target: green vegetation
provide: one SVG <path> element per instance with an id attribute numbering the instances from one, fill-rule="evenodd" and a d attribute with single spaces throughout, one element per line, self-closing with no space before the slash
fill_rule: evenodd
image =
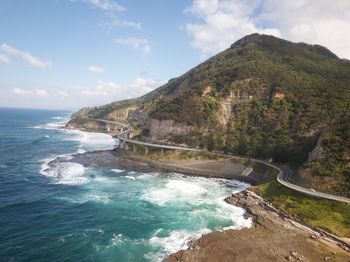
<path id="1" fill-rule="evenodd" d="M 323 177 L 334 177 L 337 181 L 337 186 L 333 189 L 338 193 L 350 197 L 350 192 L 349 188 L 350 182 L 350 118 L 348 115 L 346 119 L 344 116 L 344 122 L 339 124 L 332 127 L 325 133 L 323 142 L 324 156 L 319 160 L 315 161 L 310 164 L 312 171 L 316 174 Z"/>
<path id="2" fill-rule="evenodd" d="M 320 199 L 309 197 L 280 185 L 276 180 L 272 181 L 252 188 L 252 189 L 269 201 L 276 207 L 293 217 L 312 225 L 318 227 L 342 237 L 350 237 L 350 204 L 335 201 Z"/>
<path id="3" fill-rule="evenodd" d="M 186 160 L 217 160 L 226 159 L 227 157 L 209 153 L 205 152 L 182 151 L 177 151 L 169 150 L 171 151 L 166 151 L 165 150 L 163 154 L 160 153 L 159 149 L 155 149 L 154 151 L 150 151 L 148 155 L 140 155 L 141 158 L 143 158 L 156 161 L 169 161 L 174 162 L 178 161 L 180 162 Z"/>

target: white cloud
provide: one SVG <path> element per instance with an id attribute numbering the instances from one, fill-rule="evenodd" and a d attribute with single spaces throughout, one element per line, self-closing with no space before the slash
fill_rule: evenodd
<path id="1" fill-rule="evenodd" d="M 115 40 L 114 42 L 115 44 L 124 45 L 130 46 L 137 50 L 138 50 L 146 54 L 151 52 L 151 47 L 148 40 L 134 37 L 131 37 L 127 38 L 120 38 Z"/>
<path id="2" fill-rule="evenodd" d="M 114 14 L 109 14 L 109 19 L 111 20 L 103 23 L 100 23 L 100 26 L 102 26 L 110 30 L 116 27 L 128 28 L 132 28 L 137 30 L 140 31 L 142 30 L 142 26 L 140 22 L 135 22 L 121 19 Z"/>
<path id="3" fill-rule="evenodd" d="M 12 89 L 12 93 L 13 93 L 17 95 L 30 95 L 33 93 L 29 91 L 28 90 L 17 87 L 15 87 Z"/>
<path id="4" fill-rule="evenodd" d="M 225 1 L 213 0 L 195 0 L 192 5 L 186 9 L 186 13 L 194 16 L 200 20 L 200 22 L 186 24 L 186 29 L 192 38 L 192 46 L 201 50 L 202 53 L 207 54 L 214 54 L 227 48 L 235 41 L 245 35 L 257 32 L 271 34 L 278 36 L 281 34 L 278 29 L 272 27 L 266 28 L 259 28 L 255 25 L 253 20 L 250 15 L 254 10 L 254 6 L 251 1 L 245 1 L 241 0 L 237 1 L 223 0 Z"/>
<path id="5" fill-rule="evenodd" d="M 38 96 L 48 96 L 49 95 L 47 91 L 43 89 L 38 89 L 34 91 L 34 94 Z"/>
<path id="6" fill-rule="evenodd" d="M 105 72 L 105 69 L 100 67 L 94 66 L 90 66 L 86 69 L 90 72 L 95 73 L 101 73 Z"/>
<path id="7" fill-rule="evenodd" d="M 83 90 L 82 93 L 82 94 L 90 96 L 106 96 L 116 94 L 121 91 L 122 91 L 122 87 L 117 84 L 113 82 L 110 82 L 98 81 L 97 86 L 93 88 Z"/>
<path id="8" fill-rule="evenodd" d="M 45 69 L 51 68 L 52 67 L 52 63 L 51 61 L 47 61 L 39 60 L 41 59 L 35 57 L 28 52 L 22 51 L 12 47 L 6 44 L 1 44 L 0 46 L 0 50 L 10 56 L 18 57 L 26 63 L 36 68 Z"/>
<path id="9" fill-rule="evenodd" d="M 48 92 L 44 89 L 37 89 L 33 91 L 30 91 L 30 90 L 17 87 L 14 87 L 11 92 L 17 95 L 23 96 L 27 95 L 36 96 L 49 96 Z"/>
<path id="10" fill-rule="evenodd" d="M 263 5 L 261 14 L 257 18 L 257 22 L 262 23 L 273 23 L 279 28 L 284 38 L 294 41 L 300 41 L 315 44 L 319 44 L 327 47 L 341 57 L 350 58 L 350 34 L 348 33 L 350 28 L 350 1 L 346 0 L 334 0 L 330 2 L 329 0 L 320 0 L 316 1 L 310 0 L 288 1 L 284 0 L 276 4 L 276 1 L 269 0 L 265 0 Z"/>
<path id="11" fill-rule="evenodd" d="M 67 97 L 68 95 L 68 93 L 67 92 L 62 90 L 58 90 L 55 94 L 59 96 L 63 96 Z"/>
<path id="12" fill-rule="evenodd" d="M 328 0 L 298 0 L 294 1 L 286 0 L 264 0 L 260 1 L 252 0 L 194 0 L 191 6 L 184 10 L 194 18 L 195 22 L 187 23 L 185 27 L 192 40 L 191 44 L 205 54 L 213 54 L 227 48 L 234 42 L 245 35 L 257 32 L 265 34 L 269 34 L 281 37 L 298 42 L 302 41 L 313 44 L 320 44 L 329 48 L 341 57 L 345 57 L 350 58 L 350 34 L 348 33 L 350 26 L 350 1 L 346 0 L 334 0 L 331 2 Z"/>
<path id="13" fill-rule="evenodd" d="M 10 60 L 6 55 L 0 54 L 0 62 L 5 63 L 10 63 Z"/>
<path id="14" fill-rule="evenodd" d="M 131 85 L 131 88 L 135 90 L 135 92 L 139 94 L 140 95 L 142 95 L 151 91 L 158 87 L 159 87 L 165 83 L 165 82 L 161 80 L 157 80 L 149 78 L 137 77 L 133 82 Z"/>
<path id="15" fill-rule="evenodd" d="M 90 88 L 86 88 L 82 89 L 81 94 L 88 96 L 113 96 L 116 100 L 120 99 L 124 99 L 137 97 L 149 92 L 162 85 L 165 81 L 151 79 L 149 78 L 137 77 L 131 84 L 125 85 L 121 85 L 111 81 L 98 81 L 96 87 Z"/>
<path id="16" fill-rule="evenodd" d="M 95 7 L 106 11 L 114 12 L 118 12 L 125 11 L 126 9 L 126 8 L 118 4 L 112 0 L 84 0 L 87 2 L 91 4 Z"/>

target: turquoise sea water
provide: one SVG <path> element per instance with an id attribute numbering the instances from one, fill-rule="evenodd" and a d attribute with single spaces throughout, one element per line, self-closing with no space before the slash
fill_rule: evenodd
<path id="1" fill-rule="evenodd" d="M 188 240 L 210 231 L 250 226 L 250 221 L 243 218 L 243 210 L 225 203 L 223 199 L 233 192 L 241 190 L 247 185 L 234 181 L 188 177 L 178 174 L 141 173 L 129 170 L 88 167 L 67 161 L 51 167 L 47 164 L 59 156 L 69 160 L 72 154 L 95 150 L 112 149 L 116 141 L 107 135 L 74 131 L 67 131 L 59 129 L 69 118 L 69 112 L 13 109 L 0 109 L 0 261 L 160 261 L 172 252 L 185 248 Z"/>

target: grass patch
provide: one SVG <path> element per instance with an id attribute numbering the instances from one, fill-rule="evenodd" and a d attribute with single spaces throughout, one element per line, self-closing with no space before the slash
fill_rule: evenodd
<path id="1" fill-rule="evenodd" d="M 295 218 L 299 219 L 309 224 L 323 229 L 329 232 L 337 235 L 341 237 L 350 237 L 350 204 L 336 201 L 313 198 L 287 188 L 275 181 L 272 181 L 252 188 L 254 191 L 272 203 L 278 208 Z"/>
<path id="2" fill-rule="evenodd" d="M 184 151 L 164 150 L 163 154 L 161 154 L 159 149 L 154 149 L 156 150 L 150 151 L 148 155 L 142 155 L 141 157 L 145 159 L 156 161 L 167 161 L 174 162 L 178 161 L 180 162 L 188 160 L 218 160 L 225 159 L 228 157 L 220 156 L 215 154 L 211 154 L 206 152 L 204 152 Z"/>

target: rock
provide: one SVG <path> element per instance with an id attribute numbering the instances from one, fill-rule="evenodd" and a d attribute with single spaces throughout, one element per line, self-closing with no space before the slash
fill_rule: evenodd
<path id="1" fill-rule="evenodd" d="M 186 135 L 191 131 L 192 127 L 188 125 L 180 123 L 176 123 L 175 121 L 171 120 L 166 120 L 160 121 L 156 119 L 151 119 L 149 124 L 150 126 L 149 131 L 150 129 L 150 137 L 154 140 L 160 140 L 168 138 L 170 136 L 181 136 Z"/>
<path id="2" fill-rule="evenodd" d="M 322 145 L 323 137 L 321 136 L 319 136 L 317 143 L 313 150 L 309 153 L 308 161 L 313 161 L 318 160 L 322 158 L 324 154 L 324 149 L 323 151 Z"/>

